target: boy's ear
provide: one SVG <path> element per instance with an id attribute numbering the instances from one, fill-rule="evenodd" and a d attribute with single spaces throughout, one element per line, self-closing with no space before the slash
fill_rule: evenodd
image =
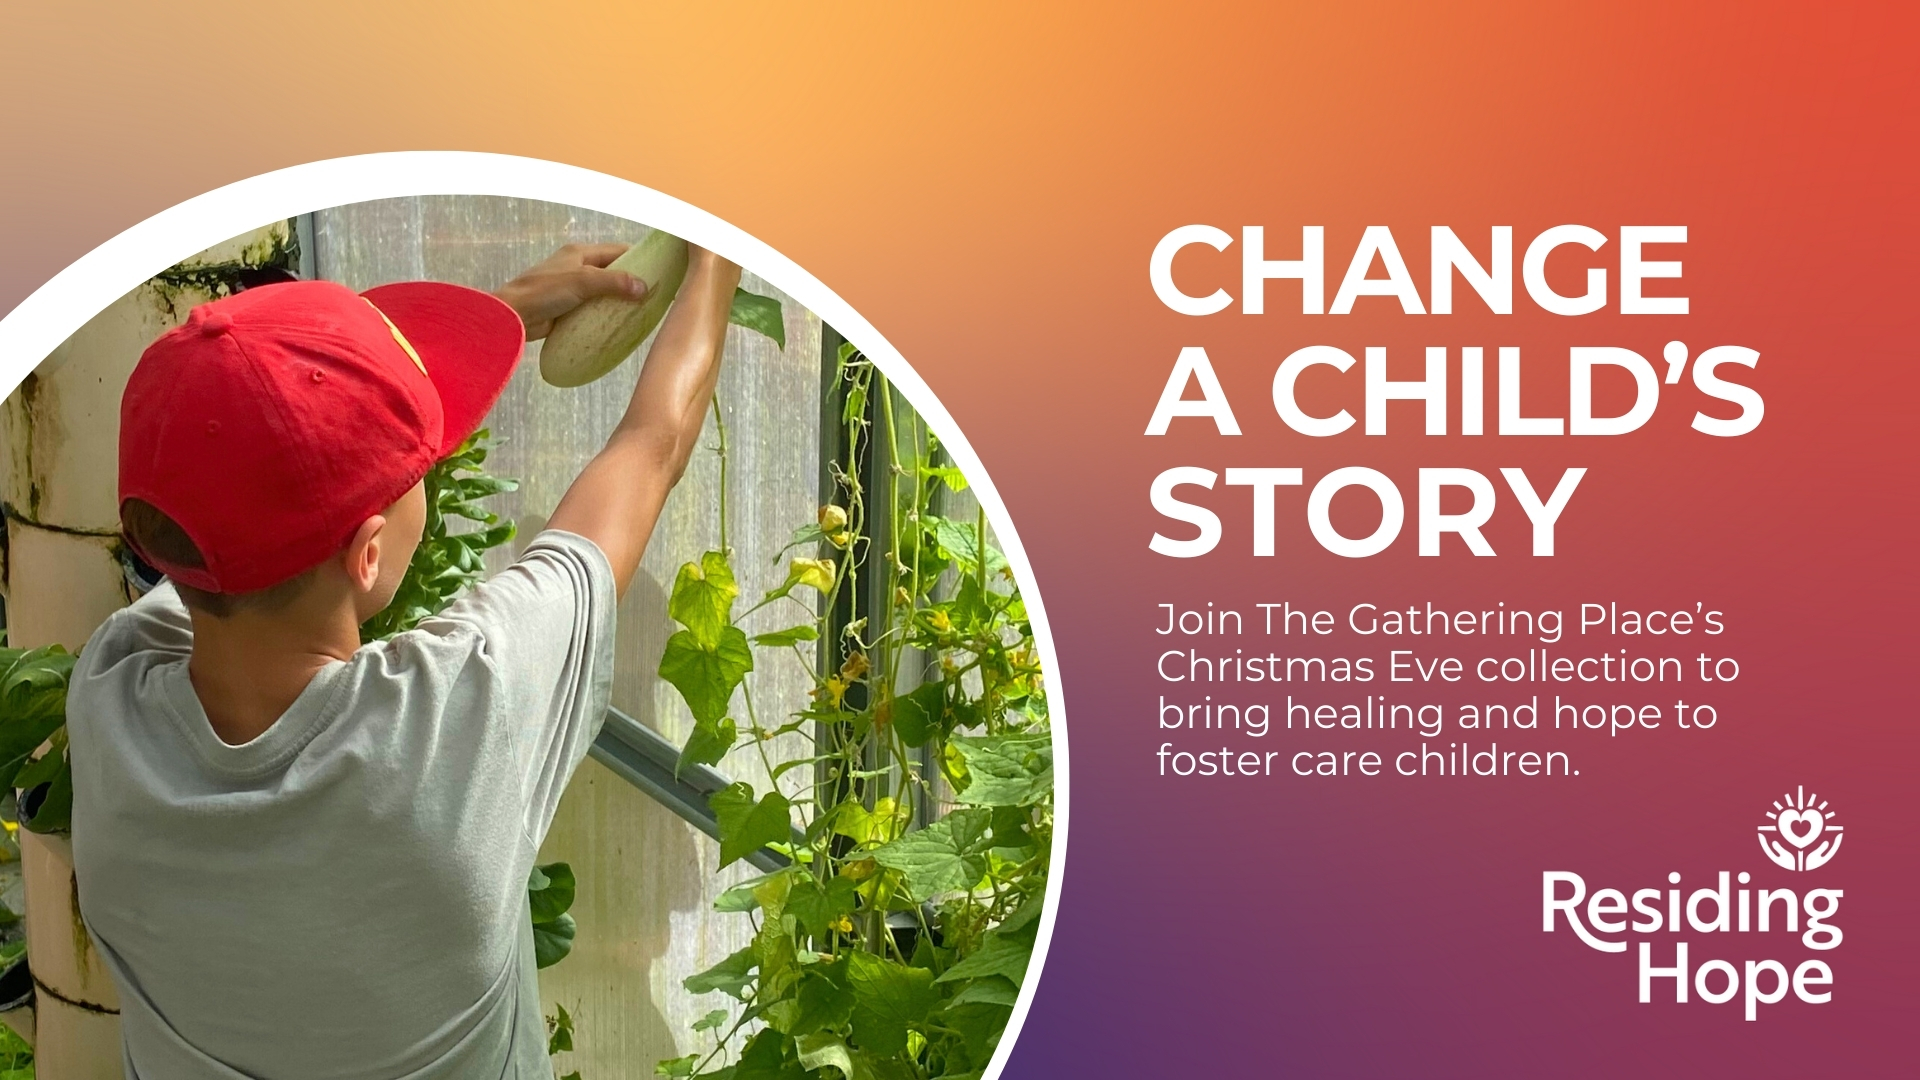
<path id="1" fill-rule="evenodd" d="M 343 567 L 351 584 L 357 592 L 371 593 L 379 583 L 382 558 L 387 555 L 385 528 L 387 522 L 385 516 L 375 515 L 362 522 L 343 553 Z"/>

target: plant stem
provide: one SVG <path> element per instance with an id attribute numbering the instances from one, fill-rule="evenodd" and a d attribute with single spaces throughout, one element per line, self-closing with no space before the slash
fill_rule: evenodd
<path id="1" fill-rule="evenodd" d="M 712 400 L 712 410 L 718 439 L 719 475 L 718 511 L 719 527 L 719 550 L 730 559 L 732 551 L 729 541 L 728 524 L 728 493 L 729 451 L 727 433 L 721 401 L 716 388 Z"/>

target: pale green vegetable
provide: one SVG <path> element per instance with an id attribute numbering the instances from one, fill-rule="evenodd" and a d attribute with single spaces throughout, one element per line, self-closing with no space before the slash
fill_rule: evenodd
<path id="1" fill-rule="evenodd" d="M 577 387 L 599 379 L 620 365 L 659 324 L 672 302 L 686 274 L 689 258 L 687 242 L 657 229 L 610 264 L 609 268 L 628 272 L 644 282 L 648 291 L 639 301 L 605 297 L 592 299 L 557 320 L 541 348 L 541 375 L 547 383 L 561 387 Z"/>

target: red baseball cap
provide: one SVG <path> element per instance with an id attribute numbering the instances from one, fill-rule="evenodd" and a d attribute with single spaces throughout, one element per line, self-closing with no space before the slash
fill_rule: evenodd
<path id="1" fill-rule="evenodd" d="M 478 427 L 511 377 L 524 347 L 524 325 L 511 306 L 485 292 L 449 284 L 416 282 L 380 286 L 360 295 L 337 283 L 314 281 L 262 286 L 202 305 L 145 350 L 122 395 L 119 452 L 119 499 L 144 499 L 179 524 L 203 555 L 205 568 L 173 565 L 135 547 L 144 559 L 182 584 L 215 593 L 248 593 L 286 581 L 342 550 L 362 523 L 393 504 Z"/>

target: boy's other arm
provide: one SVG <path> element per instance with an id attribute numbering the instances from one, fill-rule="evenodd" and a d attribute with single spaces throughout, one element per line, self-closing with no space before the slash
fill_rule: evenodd
<path id="1" fill-rule="evenodd" d="M 690 246 L 690 266 L 679 292 L 648 353 L 628 409 L 603 448 L 583 469 L 550 517 L 548 527 L 574 533 L 595 542 L 610 562 L 617 592 L 623 596 L 636 570 L 666 497 L 682 475 L 698 439 L 716 383 L 734 292 L 740 277 L 740 267 L 696 246 Z"/>

